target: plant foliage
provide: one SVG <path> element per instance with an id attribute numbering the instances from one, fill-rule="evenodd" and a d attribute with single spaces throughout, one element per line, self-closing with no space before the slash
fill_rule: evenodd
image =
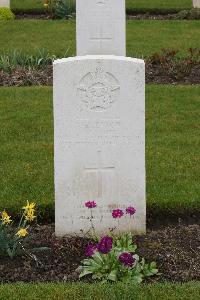
<path id="1" fill-rule="evenodd" d="M 0 7 L 0 21 L 3 20 L 14 20 L 15 18 L 15 16 L 9 8 L 5 7 Z"/>
<path id="2" fill-rule="evenodd" d="M 115 282 L 117 281 L 137 283 L 141 283 L 144 278 L 152 276 L 158 274 L 158 270 L 155 262 L 146 263 L 144 258 L 140 260 L 138 255 L 135 253 L 137 246 L 133 244 L 131 232 L 130 234 L 125 234 L 120 237 L 114 237 L 111 251 L 105 254 L 98 250 L 98 244 L 91 257 L 83 260 L 82 265 L 79 269 L 81 271 L 80 278 L 81 278 L 87 275 L 92 275 L 92 279 L 104 281 L 111 281 Z"/>
<path id="3" fill-rule="evenodd" d="M 0 213 L 0 254 L 7 254 L 11 259 L 13 258 L 22 251 L 25 251 L 24 245 L 29 234 L 28 231 L 28 227 L 29 227 L 28 223 L 32 222 L 36 217 L 35 212 L 35 203 L 29 203 L 27 200 L 27 205 L 22 208 L 23 212 L 19 223 L 17 227 L 12 226 L 13 224 L 11 217 L 8 214 L 5 210 Z"/>

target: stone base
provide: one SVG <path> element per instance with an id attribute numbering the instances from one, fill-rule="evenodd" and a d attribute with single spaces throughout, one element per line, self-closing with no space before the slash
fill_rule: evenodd
<path id="1" fill-rule="evenodd" d="M 146 227 L 146 200 L 145 169 L 145 65 L 143 60 L 114 56 L 85 56 L 58 60 L 54 61 L 54 116 L 55 172 L 56 233 L 59 236 L 70 235 L 82 235 L 89 233 L 91 225 L 89 221 L 91 210 L 85 207 L 84 203 L 88 201 L 95 201 L 98 205 L 93 210 L 93 222 L 96 234 L 101 235 L 108 233 L 109 229 L 117 227 L 117 233 L 131 231 L 136 234 L 144 234 Z M 117 208 L 124 210 L 130 206 L 136 207 L 136 215 L 132 220 L 126 213 L 119 221 L 112 218 L 112 211 Z"/>

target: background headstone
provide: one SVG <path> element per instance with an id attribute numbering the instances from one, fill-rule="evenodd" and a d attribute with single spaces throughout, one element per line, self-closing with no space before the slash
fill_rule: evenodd
<path id="1" fill-rule="evenodd" d="M 0 0 L 0 7 L 6 7 L 10 8 L 10 0 Z"/>
<path id="2" fill-rule="evenodd" d="M 124 209 L 130 205 L 136 208 L 135 220 L 129 224 L 130 219 L 127 215 L 121 219 L 119 223 L 119 232 L 131 231 L 138 234 L 145 233 L 146 220 L 145 181 L 145 94 L 144 90 L 145 82 L 145 66 L 143 60 L 113 56 L 86 56 L 58 60 L 54 62 L 54 117 L 55 135 L 54 139 L 55 147 L 55 185 L 56 207 L 56 236 L 62 236 L 68 234 L 74 234 L 81 235 L 88 232 L 90 225 L 88 218 L 91 212 L 84 206 L 85 201 L 93 200 L 97 202 L 97 207 L 94 211 L 94 224 L 97 234 L 107 233 L 109 229 L 118 225 L 111 215 L 112 210 L 116 208 Z"/>
<path id="3" fill-rule="evenodd" d="M 200 8 L 200 0 L 193 0 L 193 7 L 196 8 Z"/>
<path id="4" fill-rule="evenodd" d="M 76 0 L 76 9 L 77 53 L 78 56 L 85 55 L 113 55 L 126 56 L 126 39 L 125 28 L 126 24 L 125 7 L 125 0 Z"/>

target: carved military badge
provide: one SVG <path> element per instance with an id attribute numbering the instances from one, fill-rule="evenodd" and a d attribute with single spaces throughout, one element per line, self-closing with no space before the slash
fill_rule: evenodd
<path id="1" fill-rule="evenodd" d="M 90 110 L 97 111 L 103 111 L 107 109 L 117 100 L 120 90 L 120 86 L 118 80 L 111 73 L 107 72 L 106 73 L 102 67 L 97 67 L 94 72 L 89 72 L 81 79 L 78 87 L 82 100 Z"/>

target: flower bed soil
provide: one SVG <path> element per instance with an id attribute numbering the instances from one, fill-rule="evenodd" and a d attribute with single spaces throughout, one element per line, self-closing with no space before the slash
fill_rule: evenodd
<path id="1" fill-rule="evenodd" d="M 146 20 L 144 19 L 151 20 L 170 20 L 175 18 L 177 14 L 176 13 L 168 14 L 156 14 L 149 12 L 151 13 L 143 13 L 127 15 L 127 19 L 140 20 Z M 26 20 L 30 19 L 43 20 L 52 19 L 56 19 L 50 15 L 46 14 L 34 14 L 24 13 L 22 14 L 16 14 L 16 20 L 21 20 L 26 19 Z"/>
<path id="2" fill-rule="evenodd" d="M 49 282 L 78 281 L 78 273 L 76 270 L 84 256 L 84 249 L 88 242 L 88 238 L 71 237 L 67 237 L 60 239 L 56 238 L 54 234 L 54 225 L 45 225 L 41 226 L 35 225 L 32 229 L 32 238 L 25 248 L 45 247 L 49 248 L 42 252 L 33 252 L 36 256 L 39 262 L 38 263 L 33 259 L 24 255 L 11 260 L 5 256 L 0 256 L 0 283 L 17 282 Z M 181 281 L 200 280 L 200 225 L 180 225 L 150 230 L 147 231 L 147 235 L 143 237 L 136 237 L 135 240 L 138 245 L 138 249 L 137 253 L 148 261 L 156 260 L 159 270 L 162 274 L 151 279 L 151 281 Z"/>
<path id="3" fill-rule="evenodd" d="M 18 67 L 12 68 L 10 72 L 6 72 L 0 69 L 0 86 L 19 86 L 48 85 L 53 85 L 53 79 L 52 66 L 47 66 L 47 67 L 39 69 L 26 68 Z M 146 83 L 177 84 L 200 84 L 200 65 L 193 66 L 190 70 L 185 73 L 175 67 L 174 69 L 170 68 L 166 68 L 165 66 L 159 65 L 154 65 L 150 63 L 146 63 Z"/>

